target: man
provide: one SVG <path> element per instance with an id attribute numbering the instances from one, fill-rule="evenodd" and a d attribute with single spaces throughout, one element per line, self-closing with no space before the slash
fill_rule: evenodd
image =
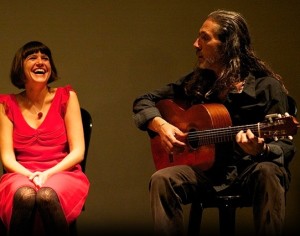
<path id="1" fill-rule="evenodd" d="M 263 121 L 266 115 L 275 113 L 284 114 L 288 111 L 287 93 L 280 76 L 276 74 L 260 59 L 256 56 L 251 44 L 251 40 L 246 22 L 242 16 L 236 12 L 218 10 L 209 14 L 199 31 L 198 37 L 194 43 L 198 60 L 198 67 L 191 73 L 175 82 L 137 98 L 133 103 L 134 120 L 138 128 L 142 130 L 147 130 L 151 138 L 159 137 L 162 146 L 170 158 L 170 164 L 176 154 L 188 146 L 186 141 L 189 137 L 186 130 L 182 130 L 161 114 L 163 109 L 157 107 L 158 102 L 165 99 L 170 99 L 185 107 L 191 107 L 197 104 L 221 104 L 228 109 L 233 126 L 253 124 Z M 238 131 L 231 142 L 219 143 L 215 145 L 215 158 L 212 164 L 206 165 L 186 163 L 158 168 L 151 178 L 149 187 L 151 206 L 154 222 L 155 234 L 160 235 L 184 235 L 182 204 L 188 204 L 195 198 L 218 191 L 226 191 L 237 186 L 247 193 L 252 197 L 255 229 L 257 235 L 278 235 L 282 233 L 285 214 L 285 194 L 288 189 L 290 178 L 288 166 L 295 152 L 293 142 L 287 138 L 276 140 L 260 137 L 251 129 L 247 128 Z M 198 122 L 205 118 L 202 116 L 197 118 Z"/>

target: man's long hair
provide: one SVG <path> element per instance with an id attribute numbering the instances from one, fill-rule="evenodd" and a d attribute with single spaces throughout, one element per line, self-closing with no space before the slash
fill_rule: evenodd
<path id="1" fill-rule="evenodd" d="M 283 84 L 281 76 L 275 73 L 266 63 L 256 56 L 251 44 L 251 40 L 247 24 L 245 20 L 241 14 L 233 11 L 217 10 L 208 15 L 207 19 L 211 20 L 219 25 L 219 29 L 217 33 L 218 38 L 221 42 L 221 45 L 219 49 L 224 67 L 223 71 L 219 77 L 215 79 L 214 83 L 211 89 L 208 93 L 220 93 L 225 89 L 232 88 L 237 83 L 244 80 L 245 77 L 250 73 L 256 77 L 270 76 L 280 81 L 286 93 L 288 93 Z M 195 75 L 193 79 L 188 82 L 186 89 L 189 94 L 197 95 L 200 91 L 192 91 L 199 86 L 191 85 L 197 82 L 201 70 L 197 68 L 195 71 Z"/>

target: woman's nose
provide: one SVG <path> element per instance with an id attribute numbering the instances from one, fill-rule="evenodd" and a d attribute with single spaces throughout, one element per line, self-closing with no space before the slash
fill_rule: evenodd
<path id="1" fill-rule="evenodd" d="M 40 65 L 40 64 L 44 63 L 43 62 L 42 58 L 38 57 L 36 60 L 36 64 Z"/>

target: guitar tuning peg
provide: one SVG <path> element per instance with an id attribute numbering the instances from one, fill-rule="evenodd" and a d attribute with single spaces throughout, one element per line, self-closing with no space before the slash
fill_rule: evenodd
<path id="1" fill-rule="evenodd" d="M 272 124 L 273 122 L 273 118 L 276 118 L 277 116 L 277 114 L 269 114 L 265 116 L 265 119 L 269 121 L 268 122 Z"/>
<path id="2" fill-rule="evenodd" d="M 285 112 L 285 116 L 288 117 L 290 116 L 288 112 Z"/>
<path id="3" fill-rule="evenodd" d="M 277 141 L 278 141 L 278 137 L 274 137 L 274 140 Z"/>
<path id="4" fill-rule="evenodd" d="M 293 140 L 293 136 L 288 136 L 289 141 L 290 140 Z"/>

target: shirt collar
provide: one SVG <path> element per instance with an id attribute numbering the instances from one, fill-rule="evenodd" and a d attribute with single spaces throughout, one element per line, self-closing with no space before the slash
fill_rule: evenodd
<path id="1" fill-rule="evenodd" d="M 251 74 L 250 74 L 245 78 L 244 82 L 245 80 L 244 88 L 243 86 L 243 91 L 241 91 L 251 97 L 255 98 L 256 97 L 255 88 L 255 77 Z M 233 92 L 229 92 L 232 93 L 236 93 L 236 91 L 231 91 Z"/>

